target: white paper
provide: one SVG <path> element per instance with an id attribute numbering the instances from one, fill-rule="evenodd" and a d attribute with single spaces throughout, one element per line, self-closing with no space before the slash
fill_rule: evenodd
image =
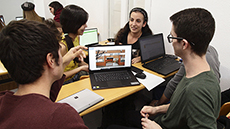
<path id="1" fill-rule="evenodd" d="M 145 71 L 142 72 L 146 75 L 146 78 L 144 79 L 137 78 L 139 82 L 143 84 L 146 88 L 148 91 L 149 91 L 157 86 L 161 83 L 165 81 L 166 80 L 158 76 Z M 135 76 L 135 74 L 137 73 L 133 72 Z"/>

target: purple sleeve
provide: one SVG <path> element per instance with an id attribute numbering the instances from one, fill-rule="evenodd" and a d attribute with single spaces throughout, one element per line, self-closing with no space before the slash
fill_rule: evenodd
<path id="1" fill-rule="evenodd" d="M 50 93 L 50 97 L 51 101 L 55 102 L 61 88 L 65 80 L 66 75 L 63 74 L 62 78 L 54 82 L 51 87 Z"/>

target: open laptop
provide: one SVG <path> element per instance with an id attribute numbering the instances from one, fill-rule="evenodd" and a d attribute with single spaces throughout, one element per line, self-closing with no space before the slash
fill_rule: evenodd
<path id="1" fill-rule="evenodd" d="M 163 75 L 167 75 L 179 69 L 180 68 L 181 62 L 177 61 L 175 57 L 170 55 L 166 55 L 165 52 L 164 42 L 162 33 L 153 35 L 143 37 L 139 39 L 140 45 L 141 56 L 141 60 L 143 64 L 142 66 L 153 71 Z"/>
<path id="2" fill-rule="evenodd" d="M 16 19 L 14 20 L 17 20 L 18 21 L 23 19 L 23 16 L 18 16 L 14 18 Z"/>
<path id="3" fill-rule="evenodd" d="M 59 101 L 57 102 L 60 103 L 67 103 L 73 107 L 78 113 L 80 113 L 85 110 L 98 103 L 103 100 L 105 99 L 101 96 L 88 89 L 84 89 L 84 90 L 78 92 L 74 94 Z"/>
<path id="4" fill-rule="evenodd" d="M 0 15 L 0 19 L 5 25 L 5 23 L 3 15 Z"/>
<path id="5" fill-rule="evenodd" d="M 101 46 L 89 47 L 88 52 L 89 50 L 89 71 L 92 89 L 100 89 L 118 87 L 129 86 L 138 85 L 140 84 L 131 71 L 131 45 L 105 45 Z"/>
<path id="6" fill-rule="evenodd" d="M 98 39 L 98 33 L 97 28 L 91 28 L 89 29 L 85 29 L 83 33 L 84 34 L 80 36 L 80 44 L 81 46 L 85 46 L 87 47 L 92 46 L 98 44 L 99 40 Z"/>

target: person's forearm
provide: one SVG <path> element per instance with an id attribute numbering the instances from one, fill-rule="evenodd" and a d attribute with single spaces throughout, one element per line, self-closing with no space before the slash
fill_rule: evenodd
<path id="1" fill-rule="evenodd" d="M 79 63 L 78 62 L 78 66 L 89 65 L 85 62 L 83 61 Z"/>
<path id="2" fill-rule="evenodd" d="M 69 60 L 66 59 L 64 55 L 63 60 L 63 68 L 64 68 L 70 63 Z"/>
<path id="3" fill-rule="evenodd" d="M 64 73 L 66 76 L 66 78 L 70 77 L 75 74 L 81 71 L 81 67 L 78 67 L 74 69 L 69 71 L 64 72 Z"/>
<path id="4" fill-rule="evenodd" d="M 156 105 L 157 113 L 166 113 L 170 104 L 165 105 L 157 106 Z"/>
<path id="5" fill-rule="evenodd" d="M 156 106 L 163 105 L 161 104 L 168 103 L 170 99 L 169 99 L 163 94 L 159 101 L 157 101 Z"/>

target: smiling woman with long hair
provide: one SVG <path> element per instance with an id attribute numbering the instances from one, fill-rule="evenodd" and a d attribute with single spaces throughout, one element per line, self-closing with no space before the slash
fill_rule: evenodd
<path id="1" fill-rule="evenodd" d="M 153 34 L 147 23 L 148 21 L 148 17 L 147 13 L 144 9 L 137 7 L 136 7 L 132 9 L 129 14 L 129 20 L 123 28 L 119 30 L 116 36 L 115 37 L 115 44 L 132 44 L 132 63 L 136 63 L 141 61 L 140 55 L 139 38 Z"/>

